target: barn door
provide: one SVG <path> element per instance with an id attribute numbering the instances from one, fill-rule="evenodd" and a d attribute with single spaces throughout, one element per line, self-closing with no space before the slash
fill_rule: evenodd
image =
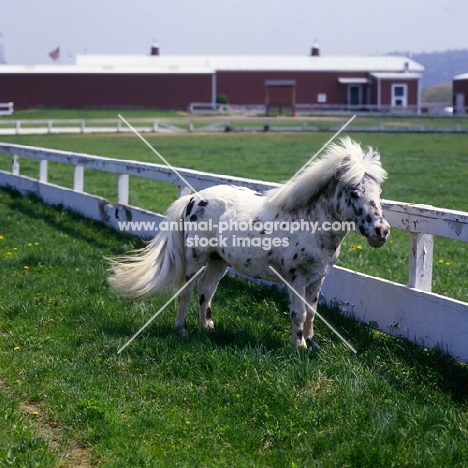
<path id="1" fill-rule="evenodd" d="M 352 85 L 348 87 L 348 104 L 351 105 L 361 105 L 362 103 L 362 86 Z"/>
<path id="2" fill-rule="evenodd" d="M 392 84 L 392 107 L 406 107 L 407 105 L 407 85 L 405 84 Z"/>

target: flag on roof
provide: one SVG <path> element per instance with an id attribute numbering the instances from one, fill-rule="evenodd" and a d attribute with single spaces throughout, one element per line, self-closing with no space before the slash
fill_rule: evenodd
<path id="1" fill-rule="evenodd" d="M 60 54 L 60 47 L 57 47 L 56 49 L 49 53 L 50 58 L 55 61 L 59 58 Z"/>

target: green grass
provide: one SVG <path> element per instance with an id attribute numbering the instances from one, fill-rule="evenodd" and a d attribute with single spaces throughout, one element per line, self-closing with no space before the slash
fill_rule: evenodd
<path id="1" fill-rule="evenodd" d="M 216 330 L 209 334 L 199 331 L 195 298 L 191 305 L 188 339 L 179 338 L 172 330 L 176 310 L 171 305 L 120 356 L 116 352 L 168 298 L 159 296 L 141 303 L 116 298 L 107 285 L 105 258 L 141 245 L 138 241 L 64 211 L 0 189 L 0 337 L 0 402 L 3 410 L 0 420 L 0 466 L 74 466 L 63 457 L 64 446 L 76 445 L 85 448 L 94 467 L 310 467 L 389 467 L 393 466 L 438 467 L 464 467 L 468 458 L 468 367 L 441 355 L 380 333 L 329 310 L 320 310 L 360 352 L 357 358 L 318 321 L 316 330 L 322 348 L 321 352 L 292 349 L 286 295 L 234 278 L 223 278 L 212 308 Z M 46 427 L 60 443 L 54 446 L 43 432 Z M 39 415 L 29 414 L 27 407 L 37 407 Z"/>
<path id="2" fill-rule="evenodd" d="M 352 137 L 366 145 L 371 145 L 379 149 L 384 165 L 390 176 L 383 186 L 382 198 L 412 203 L 423 203 L 445 208 L 468 211 L 468 198 L 464 196 L 468 174 L 468 159 L 465 135 L 427 134 L 366 134 L 352 133 Z M 329 134 L 228 134 L 217 135 L 167 135 L 147 136 L 149 142 L 175 166 L 210 172 L 279 182 L 289 178 L 330 138 Z M 408 280 L 408 262 L 409 234 L 393 228 L 390 241 L 384 248 L 375 250 L 368 247 L 362 237 L 351 233 L 346 240 L 338 264 L 354 270 L 406 284 Z M 3 141 L 61 149 L 98 155 L 160 163 L 159 159 L 134 134 L 113 135 L 60 135 L 3 137 Z M 468 263 L 464 260 L 468 255 L 468 246 L 464 243 L 436 237 L 434 255 L 433 292 L 467 301 L 468 295 Z M 130 204 L 162 213 L 176 197 L 176 188 L 172 185 L 153 182 L 145 179 L 130 177 Z M 116 202 L 116 176 L 85 169 L 85 190 Z M 72 187 L 72 167 L 50 163 L 49 181 Z M 37 178 L 39 163 L 22 158 L 20 172 Z M 10 156 L 0 155 L 0 168 L 10 170 Z"/>

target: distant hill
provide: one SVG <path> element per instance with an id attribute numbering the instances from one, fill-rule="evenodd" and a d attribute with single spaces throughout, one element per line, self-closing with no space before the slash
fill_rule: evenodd
<path id="1" fill-rule="evenodd" d="M 442 52 L 420 53 L 411 54 L 411 58 L 425 67 L 425 71 L 422 80 L 422 89 L 431 88 L 438 85 L 451 83 L 454 75 L 464 73 L 468 73 L 468 49 L 450 50 Z M 409 56 L 407 53 L 395 52 L 387 55 Z"/>

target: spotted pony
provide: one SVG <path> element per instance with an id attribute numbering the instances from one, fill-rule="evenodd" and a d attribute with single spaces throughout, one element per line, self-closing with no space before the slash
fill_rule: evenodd
<path id="1" fill-rule="evenodd" d="M 161 232 L 144 248 L 135 254 L 114 259 L 111 264 L 110 284 L 120 295 L 135 297 L 182 288 L 202 267 L 206 267 L 198 282 L 198 300 L 201 327 L 206 330 L 214 329 L 210 303 L 220 281 L 230 265 L 241 274 L 270 281 L 278 281 L 277 272 L 306 301 L 307 305 L 291 291 L 289 299 L 289 309 L 292 326 L 292 344 L 302 347 L 319 347 L 314 337 L 313 321 L 322 283 L 339 256 L 341 243 L 350 229 L 342 226 L 354 224 L 355 231 L 365 237 L 372 248 L 382 247 L 388 239 L 390 228 L 383 214 L 380 201 L 380 185 L 386 177 L 379 154 L 370 148 L 364 151 L 359 144 L 347 137 L 331 145 L 320 159 L 314 161 L 297 177 L 286 184 L 262 194 L 244 188 L 224 185 L 214 186 L 191 195 L 183 196 L 170 206 L 166 220 L 184 228 Z M 186 323 L 189 301 L 194 285 L 194 280 L 179 294 L 179 303 L 175 326 L 184 336 L 187 332 Z M 309 222 L 315 222 L 315 233 L 310 229 L 288 230 L 279 228 L 300 222 L 303 228 Z M 254 227 L 246 232 L 241 226 Z M 268 230 L 261 226 L 277 227 Z M 221 226 L 230 228 L 221 232 Z"/>

